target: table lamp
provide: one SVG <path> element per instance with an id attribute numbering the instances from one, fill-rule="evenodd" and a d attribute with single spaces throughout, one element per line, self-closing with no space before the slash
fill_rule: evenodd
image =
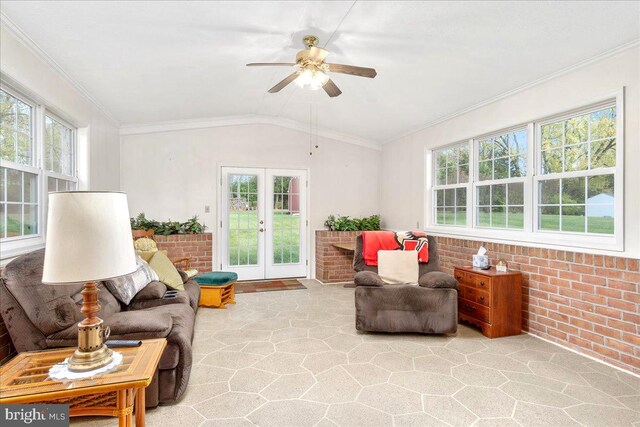
<path id="1" fill-rule="evenodd" d="M 104 343 L 109 334 L 109 329 L 103 327 L 103 320 L 97 317 L 99 309 L 97 282 L 131 273 L 137 270 L 126 194 L 118 192 L 93 192 L 73 191 L 49 193 L 49 199 L 46 244 L 42 283 L 50 285 L 68 284 L 84 282 L 82 313 L 87 317 L 78 324 L 78 347 L 68 362 L 69 370 L 73 372 L 83 372 L 98 369 L 112 362 L 113 352 Z"/>

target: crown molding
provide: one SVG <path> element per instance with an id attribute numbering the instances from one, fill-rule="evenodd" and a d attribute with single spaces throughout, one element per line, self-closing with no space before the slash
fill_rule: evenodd
<path id="1" fill-rule="evenodd" d="M 9 18 L 0 10 L 0 22 L 3 28 L 7 29 L 13 36 L 39 58 L 43 61 L 62 77 L 87 100 L 92 104 L 117 126 L 121 123 L 116 118 L 112 112 L 99 102 L 71 75 L 66 71 L 52 58 L 32 39 L 23 31 Z"/>
<path id="2" fill-rule="evenodd" d="M 309 125 L 297 121 L 281 117 L 261 115 L 242 115 L 238 116 L 231 116 L 190 120 L 171 121 L 123 125 L 120 128 L 120 136 L 147 134 L 165 132 L 233 126 L 260 124 L 266 124 L 299 131 L 308 134 L 309 132 Z M 375 150 L 381 150 L 380 143 L 331 130 L 318 127 L 317 132 L 318 136 Z"/>
<path id="3" fill-rule="evenodd" d="M 637 39 L 577 63 L 573 65 L 521 86 L 461 110 L 439 118 L 385 141 L 380 144 L 382 145 L 392 143 L 439 124 L 481 108 L 537 86 L 549 81 L 585 67 L 622 52 L 640 45 L 640 39 Z"/>

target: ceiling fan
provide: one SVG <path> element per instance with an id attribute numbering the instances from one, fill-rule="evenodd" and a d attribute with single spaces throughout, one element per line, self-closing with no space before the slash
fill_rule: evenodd
<path id="1" fill-rule="evenodd" d="M 316 90 L 321 88 L 331 97 L 339 96 L 342 92 L 328 76 L 326 72 L 332 72 L 352 75 L 361 77 L 374 78 L 377 74 L 375 69 L 348 65 L 325 63 L 325 59 L 329 53 L 327 50 L 317 47 L 318 41 L 318 37 L 311 35 L 303 37 L 303 42 L 306 48 L 296 53 L 296 63 L 250 63 L 246 66 L 293 66 L 295 71 L 270 89 L 268 93 L 277 93 L 289 84 L 294 81 L 301 87 Z"/>

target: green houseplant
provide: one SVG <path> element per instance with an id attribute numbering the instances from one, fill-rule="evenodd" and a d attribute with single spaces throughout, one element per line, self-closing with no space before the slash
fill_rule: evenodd
<path id="1" fill-rule="evenodd" d="M 131 226 L 132 230 L 147 230 L 152 229 L 154 234 L 161 235 L 190 234 L 200 234 L 204 232 L 207 227 L 198 221 L 198 217 L 195 215 L 185 222 L 173 221 L 170 220 L 162 222 L 154 220 L 147 219 L 143 211 L 134 218 L 130 218 Z"/>
<path id="2" fill-rule="evenodd" d="M 331 231 L 363 231 L 380 230 L 380 215 L 374 215 L 363 218 L 349 218 L 349 216 L 341 216 L 329 215 L 324 224 Z"/>

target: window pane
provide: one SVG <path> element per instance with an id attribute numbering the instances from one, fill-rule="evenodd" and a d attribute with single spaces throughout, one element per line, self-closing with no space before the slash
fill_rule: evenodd
<path id="1" fill-rule="evenodd" d="M 437 152 L 436 157 L 437 163 L 437 167 L 440 168 L 446 168 L 446 163 L 447 165 L 446 158 L 446 152 L 444 151 L 440 151 L 442 152 Z"/>
<path id="2" fill-rule="evenodd" d="M 445 219 L 444 208 L 440 208 L 436 210 L 436 214 L 437 224 L 445 224 Z"/>
<path id="3" fill-rule="evenodd" d="M 16 147 L 16 134 L 14 131 L 4 127 L 0 127 L 0 147 L 1 159 L 11 161 L 16 161 L 16 156 L 17 152 Z"/>
<path id="4" fill-rule="evenodd" d="M 509 162 L 509 167 L 510 177 L 522 177 L 526 176 L 526 161 L 525 156 L 521 155 L 517 155 L 519 156 L 514 156 L 510 157 Z"/>
<path id="5" fill-rule="evenodd" d="M 507 226 L 510 228 L 514 228 L 521 229 L 524 227 L 524 207 L 509 207 L 508 210 Z"/>
<path id="6" fill-rule="evenodd" d="M 501 184 L 499 185 L 493 185 L 492 188 L 491 202 L 492 206 L 502 206 L 506 205 L 506 184 Z"/>
<path id="7" fill-rule="evenodd" d="M 7 169 L 6 176 L 7 174 L 7 201 L 12 202 L 22 202 L 22 172 L 15 170 L 11 169 Z"/>
<path id="8" fill-rule="evenodd" d="M 543 230 L 559 230 L 560 226 L 559 213 L 559 207 L 555 206 L 546 206 L 540 208 L 539 217 L 539 228 Z"/>
<path id="9" fill-rule="evenodd" d="M 580 171 L 588 169 L 588 144 L 580 144 L 573 146 L 569 146 L 565 148 L 565 171 Z"/>
<path id="10" fill-rule="evenodd" d="M 509 157 L 503 158 L 496 158 L 494 161 L 494 179 L 504 179 L 509 177 Z"/>
<path id="11" fill-rule="evenodd" d="M 444 190 L 437 190 L 436 193 L 436 206 L 438 206 L 439 207 L 444 205 Z"/>
<path id="12" fill-rule="evenodd" d="M 490 138 L 489 140 L 484 140 L 479 142 L 479 160 L 488 160 L 493 158 L 493 142 Z"/>
<path id="13" fill-rule="evenodd" d="M 489 160 L 487 161 L 483 161 L 479 162 L 479 179 L 480 181 L 485 180 L 489 180 L 493 179 L 493 172 L 492 174 L 493 167 L 492 162 L 493 161 Z"/>
<path id="14" fill-rule="evenodd" d="M 604 204 L 614 203 L 614 175 L 610 174 L 611 175 L 604 175 L 588 177 L 588 203 L 606 203 Z"/>
<path id="15" fill-rule="evenodd" d="M 548 150 L 554 148 L 560 147 L 563 143 L 563 122 L 558 122 L 554 123 L 548 124 L 541 127 L 541 138 L 542 136 L 541 146 L 542 150 Z"/>
<path id="16" fill-rule="evenodd" d="M 616 163 L 616 140 L 615 139 L 609 139 L 593 142 L 591 144 L 591 169 L 607 167 L 615 167 Z"/>
<path id="17" fill-rule="evenodd" d="M 542 167 L 542 174 L 559 173 L 563 171 L 562 149 L 554 149 L 552 150 L 542 152 L 542 159 L 541 163 Z"/>
<path id="18" fill-rule="evenodd" d="M 526 154 L 527 150 L 527 133 L 525 129 L 510 133 L 508 137 L 509 143 L 509 155 Z"/>
<path id="19" fill-rule="evenodd" d="M 589 205 L 587 207 L 587 231 L 591 233 L 614 234 L 614 205 L 600 204 Z"/>
<path id="20" fill-rule="evenodd" d="M 437 170 L 437 179 L 436 181 L 437 185 L 445 185 L 446 183 L 446 168 L 441 168 Z"/>
<path id="21" fill-rule="evenodd" d="M 6 237 L 14 237 L 22 235 L 22 204 L 7 204 L 7 224 Z"/>
<path id="22" fill-rule="evenodd" d="M 455 189 L 448 189 L 446 190 L 445 191 L 445 206 L 455 206 Z"/>
<path id="23" fill-rule="evenodd" d="M 52 117 L 46 115 L 45 120 L 45 169 L 71 176 L 73 176 L 73 151 L 74 130 L 63 124 L 59 121 Z"/>
<path id="24" fill-rule="evenodd" d="M 37 203 L 37 175 L 24 172 L 24 192 L 23 197 L 24 197 L 23 201 L 26 203 Z"/>
<path id="25" fill-rule="evenodd" d="M 455 225 L 455 208 L 445 208 L 445 224 L 451 225 Z"/>
<path id="26" fill-rule="evenodd" d="M 466 188 L 457 188 L 456 191 L 456 206 L 461 207 L 467 206 L 466 205 Z"/>
<path id="27" fill-rule="evenodd" d="M 477 210 L 477 225 L 483 227 L 490 227 L 491 225 L 490 214 L 490 207 L 479 207 Z"/>
<path id="28" fill-rule="evenodd" d="M 457 166 L 453 166 L 455 167 L 448 168 L 447 171 L 447 184 L 456 184 L 458 183 L 457 178 Z"/>
<path id="29" fill-rule="evenodd" d="M 456 211 L 456 225 L 466 225 L 466 208 L 457 208 Z"/>
<path id="30" fill-rule="evenodd" d="M 608 108 L 590 114 L 590 139 L 592 140 L 612 137 L 616 136 L 616 112 L 615 108 Z"/>
<path id="31" fill-rule="evenodd" d="M 23 231 L 23 235 L 32 235 L 37 233 L 37 227 L 38 205 L 24 205 L 24 216 Z"/>
<path id="32" fill-rule="evenodd" d="M 469 150 L 468 145 L 464 144 L 466 145 L 459 147 L 458 156 L 458 163 L 461 164 L 468 164 L 469 162 Z"/>
<path id="33" fill-rule="evenodd" d="M 31 164 L 31 136 L 27 134 L 17 133 L 17 148 L 16 159 L 17 163 L 24 164 Z"/>
<path id="34" fill-rule="evenodd" d="M 562 225 L 561 227 L 562 231 L 581 232 L 585 231 L 585 206 L 562 206 Z"/>
<path id="35" fill-rule="evenodd" d="M 5 226 L 6 208 L 6 204 L 2 203 L 0 203 L 0 238 L 4 238 L 6 237 L 5 232 Z"/>
<path id="36" fill-rule="evenodd" d="M 491 211 L 491 227 L 506 228 L 506 216 L 504 207 L 493 207 Z"/>
<path id="37" fill-rule="evenodd" d="M 459 165 L 459 170 L 458 183 L 466 183 L 468 182 L 469 168 L 469 164 Z"/>
<path id="38" fill-rule="evenodd" d="M 509 148 L 508 135 L 502 135 L 494 138 L 494 157 L 496 158 L 501 157 L 505 157 L 509 155 Z"/>
<path id="39" fill-rule="evenodd" d="M 0 89 L 0 157 L 4 160 L 10 161 L 22 164 L 32 164 L 32 158 L 31 135 L 32 133 L 32 119 L 33 111 L 32 107 L 6 92 Z"/>
<path id="40" fill-rule="evenodd" d="M 588 125 L 589 117 L 585 115 L 580 116 L 569 119 L 565 122 L 565 145 L 569 145 L 584 142 L 586 142 L 588 138 Z"/>
<path id="41" fill-rule="evenodd" d="M 477 188 L 478 196 L 478 205 L 490 205 L 490 186 L 486 185 L 482 186 L 478 186 Z"/>
<path id="42" fill-rule="evenodd" d="M 560 201 L 560 181 L 556 179 L 557 180 L 546 180 L 540 182 L 540 200 L 539 198 L 541 204 L 558 204 Z"/>
<path id="43" fill-rule="evenodd" d="M 587 193 L 587 231 L 593 233 L 614 234 L 614 204 L 615 200 L 614 179 L 614 175 L 602 175 L 600 176 L 587 177 L 588 188 Z"/>
<path id="44" fill-rule="evenodd" d="M 508 186 L 508 205 L 524 205 L 524 183 L 509 183 Z"/>
<path id="45" fill-rule="evenodd" d="M 568 178 L 562 180 L 562 204 L 585 204 L 585 178 L 581 177 L 576 178 Z"/>

